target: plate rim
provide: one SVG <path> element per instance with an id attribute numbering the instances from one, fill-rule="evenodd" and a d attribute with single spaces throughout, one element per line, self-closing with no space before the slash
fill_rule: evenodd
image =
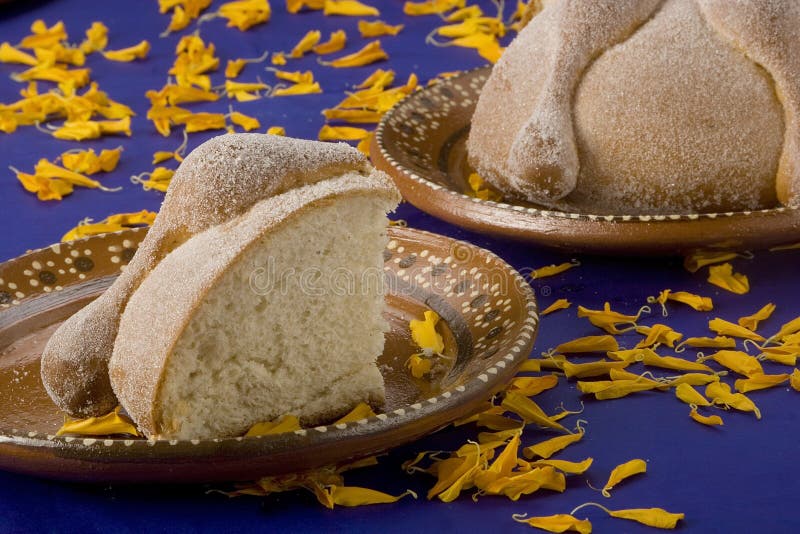
<path id="1" fill-rule="evenodd" d="M 284 434 L 268 436 L 216 438 L 208 440 L 163 440 L 78 436 L 61 436 L 12 428 L 0 428 L 0 465 L 5 469 L 31 474 L 40 474 L 21 465 L 9 465 L 4 459 L 13 458 L 14 451 L 24 450 L 35 455 L 47 454 L 48 450 L 57 449 L 59 459 L 86 463 L 96 460 L 106 464 L 125 464 L 130 461 L 153 465 L 179 458 L 189 462 L 212 458 L 221 454 L 236 455 L 255 458 L 303 448 L 313 450 L 333 444 L 352 435 L 364 439 L 400 432 L 409 423 L 429 418 L 437 421 L 434 428 L 392 445 L 371 450 L 362 446 L 353 458 L 365 457 L 408 442 L 435 431 L 455 420 L 446 413 L 465 405 L 477 407 L 499 391 L 528 357 L 538 332 L 539 319 L 537 302 L 532 288 L 518 271 L 495 253 L 471 243 L 440 234 L 411 228 L 389 227 L 389 239 L 408 240 L 417 234 L 432 239 L 449 241 L 451 249 L 454 245 L 467 246 L 487 262 L 494 261 L 510 276 L 509 287 L 520 295 L 525 319 L 518 325 L 518 335 L 507 340 L 511 348 L 488 361 L 489 365 L 462 384 L 445 390 L 432 397 L 357 421 L 311 427 Z M 136 228 L 110 233 L 90 236 L 66 243 L 61 246 L 82 246 L 89 241 L 105 239 L 111 236 L 120 239 L 142 230 Z M 15 258 L 2 262 L 0 266 L 25 260 L 52 247 L 48 246 L 29 251 Z M 74 473 L 59 474 L 50 471 L 48 477 L 75 480 Z M 236 480 L 225 476 L 218 478 L 202 477 L 202 480 Z M 154 456 L 149 451 L 155 447 L 161 448 L 160 454 Z M 89 476 L 90 480 L 118 480 L 113 477 L 97 478 Z M 35 299 L 39 294 L 24 297 L 19 302 Z M 316 442 L 308 443 L 308 435 L 319 438 Z M 146 477 L 147 482 L 162 478 Z M 6 313 L 7 309 L 0 309 L 0 314 Z M 118 481 L 129 481 L 127 476 Z M 449 419 L 442 424 L 441 418 Z"/>

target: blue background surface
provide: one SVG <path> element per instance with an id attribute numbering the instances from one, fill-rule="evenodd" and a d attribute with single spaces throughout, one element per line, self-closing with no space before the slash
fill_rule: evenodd
<path id="1" fill-rule="evenodd" d="M 451 504 L 406 498 L 396 504 L 336 510 L 323 509 L 310 494 L 299 492 L 260 498 L 229 499 L 202 486 L 92 486 L 61 483 L 0 472 L 0 532 L 285 531 L 382 532 L 527 531 L 529 527 L 512 522 L 511 514 L 547 515 L 567 512 L 585 501 L 599 501 L 612 508 L 659 506 L 688 516 L 679 529 L 688 532 L 793 532 L 800 527 L 794 503 L 800 487 L 796 467 L 798 448 L 798 394 L 786 387 L 750 394 L 764 415 L 760 422 L 750 414 L 722 413 L 726 426 L 708 429 L 688 419 L 688 408 L 669 393 L 643 393 L 619 401 L 595 402 L 585 399 L 586 438 L 558 456 L 575 461 L 592 455 L 596 461 L 586 476 L 570 477 L 565 494 L 542 492 L 513 501 L 487 496 L 474 503 L 467 493 Z M 102 20 L 110 29 L 110 50 L 131 45 L 144 38 L 154 45 L 147 61 L 117 64 L 92 55 L 87 63 L 103 91 L 136 110 L 132 138 L 108 138 L 79 144 L 98 148 L 125 147 L 118 170 L 101 179 L 107 187 L 124 186 L 119 194 L 80 189 L 60 202 L 42 203 L 21 188 L 6 164 L 29 171 L 40 157 L 52 158 L 77 144 L 52 139 L 28 126 L 13 134 L 0 136 L 0 260 L 58 241 L 63 234 L 85 216 L 100 219 L 112 213 L 157 208 L 163 195 L 129 184 L 128 176 L 149 170 L 153 151 L 174 149 L 181 141 L 178 131 L 165 140 L 144 117 L 148 106 L 144 91 L 162 86 L 179 36 L 158 39 L 169 18 L 158 14 L 156 3 L 83 1 L 25 2 L 0 9 L 0 41 L 18 42 L 35 18 L 65 21 L 73 43 L 79 41 L 92 20 Z M 543 308 L 559 297 L 571 299 L 574 307 L 543 319 L 534 355 L 577 336 L 599 333 L 575 315 L 576 304 L 598 309 L 607 300 L 619 311 L 634 312 L 648 297 L 667 287 L 713 296 L 716 310 L 706 314 L 675 307 L 667 320 L 657 313 L 643 323 L 664 322 L 688 336 L 707 335 L 706 322 L 715 315 L 734 321 L 773 301 L 778 309 L 763 329 L 770 333 L 800 313 L 798 282 L 800 251 L 778 253 L 758 252 L 753 260 L 734 260 L 735 269 L 750 276 L 752 291 L 746 296 L 732 295 L 707 284 L 704 271 L 692 275 L 682 268 L 680 258 L 632 258 L 579 256 L 583 265 L 562 275 L 533 283 Z M 323 123 L 320 111 L 337 103 L 346 91 L 379 66 L 396 69 L 399 82 L 415 71 L 423 82 L 441 72 L 475 67 L 484 63 L 473 50 L 425 46 L 424 35 L 442 23 L 435 17 L 403 17 L 399 0 L 374 1 L 386 22 L 407 24 L 400 36 L 381 39 L 391 58 L 386 64 L 339 70 L 319 66 L 314 56 L 290 62 L 286 70 L 312 69 L 324 90 L 323 94 L 233 104 L 236 110 L 259 117 L 263 127 L 282 124 L 290 136 L 314 138 Z M 259 56 L 263 50 L 289 50 L 308 29 L 346 30 L 350 39 L 346 52 L 357 50 L 366 42 L 357 35 L 356 18 L 325 17 L 318 13 L 288 15 L 281 1 L 272 0 L 273 20 L 246 33 L 226 28 L 220 19 L 202 26 L 202 37 L 216 45 L 223 66 L 211 79 L 221 85 L 225 59 Z M 422 450 L 452 449 L 477 436 L 474 427 L 451 428 L 383 456 L 379 466 L 346 473 L 346 482 L 398 494 L 409 487 L 423 496 L 432 483 L 426 475 L 406 475 L 399 465 Z M 402 204 L 397 214 L 412 226 L 464 239 L 494 251 L 521 270 L 570 260 L 573 256 L 462 231 Z M 648 461 L 648 473 L 619 486 L 607 500 L 587 486 L 586 479 L 600 487 L 614 466 L 637 456 Z M 562 380 L 560 386 L 535 399 L 550 413 L 563 402 L 569 409 L 579 408 L 581 398 L 573 383 Z M 646 532 L 652 529 L 605 517 L 599 510 L 586 510 L 597 532 Z M 0 64 L 0 103 L 14 101 L 21 86 L 7 77 L 22 68 Z M 211 104 L 189 105 L 194 110 L 226 111 L 228 100 Z M 523 435 L 525 445 L 551 436 L 532 428 Z M 238 80 L 253 80 L 258 68 L 250 64 Z M 215 133 L 192 134 L 191 149 Z M 260 72 L 261 78 L 272 84 L 271 74 Z M 769 372 L 785 372 L 776 366 L 765 366 Z M 489 12 L 492 4 L 480 2 Z"/>

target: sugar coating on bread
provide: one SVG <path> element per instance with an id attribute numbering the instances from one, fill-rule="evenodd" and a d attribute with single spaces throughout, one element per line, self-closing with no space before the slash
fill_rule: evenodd
<path id="1" fill-rule="evenodd" d="M 133 295 L 123 315 L 110 367 L 111 382 L 122 404 L 145 433 L 151 437 L 194 439 L 239 435 L 256 422 L 267 421 L 288 413 L 299 416 L 305 424 L 314 424 L 345 413 L 361 400 L 379 404 L 384 396 L 383 381 L 375 363 L 383 348 L 384 319 L 382 252 L 386 241 L 386 213 L 395 207 L 400 198 L 388 178 L 377 171 L 367 177 L 353 172 L 285 192 L 256 204 L 248 213 L 192 237 L 161 261 Z"/>
<path id="2" fill-rule="evenodd" d="M 477 103 L 468 144 L 470 163 L 490 183 L 508 195 L 562 209 L 621 214 L 748 210 L 797 203 L 800 180 L 800 60 L 795 52 L 800 46 L 800 4 L 786 0 L 660 0 L 654 1 L 566 0 L 547 3 L 545 9 L 519 34 L 496 65 Z"/>
<path id="3" fill-rule="evenodd" d="M 50 339 L 42 355 L 42 381 L 51 398 L 61 409 L 73 415 L 82 417 L 105 414 L 118 403 L 108 380 L 108 361 L 112 353 L 120 316 L 130 297 L 150 271 L 173 249 L 198 232 L 241 215 L 259 201 L 295 188 L 350 172 L 368 175 L 371 167 L 362 153 L 343 143 L 331 144 L 260 134 L 227 134 L 209 140 L 192 151 L 176 171 L 157 218 L 130 263 L 105 293 L 63 323 Z"/>
<path id="4" fill-rule="evenodd" d="M 777 205 L 775 179 L 785 131 L 782 108 L 775 95 L 772 81 L 764 70 L 724 41 L 709 27 L 694 0 L 667 0 L 657 15 L 630 38 L 605 52 L 585 73 L 574 98 L 575 129 L 582 166 L 573 199 L 620 213 L 708 212 L 765 208 Z"/>

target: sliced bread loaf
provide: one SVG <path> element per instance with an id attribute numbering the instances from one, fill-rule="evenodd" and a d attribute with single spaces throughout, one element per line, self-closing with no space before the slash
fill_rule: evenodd
<path id="1" fill-rule="evenodd" d="M 387 213 L 395 208 L 400 197 L 387 176 L 374 170 L 371 175 L 346 170 L 339 176 L 295 188 L 256 203 L 248 212 L 193 236 L 158 262 L 131 297 L 121 318 L 109 370 L 113 391 L 144 433 L 153 438 L 197 439 L 241 435 L 252 425 L 290 413 L 300 417 L 304 424 L 315 424 L 345 413 L 360 401 L 381 404 L 385 388 L 375 361 L 383 350 L 384 311 L 382 253 L 386 240 Z"/>

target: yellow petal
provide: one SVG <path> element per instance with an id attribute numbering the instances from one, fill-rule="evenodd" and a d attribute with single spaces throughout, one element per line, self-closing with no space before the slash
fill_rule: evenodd
<path id="1" fill-rule="evenodd" d="M 286 7 L 288 12 L 294 14 L 305 8 L 311 10 L 322 10 L 325 5 L 325 0 L 286 0 Z"/>
<path id="2" fill-rule="evenodd" d="M 640 348 L 651 347 L 664 344 L 669 347 L 674 347 L 676 342 L 683 338 L 683 334 L 676 332 L 668 326 L 663 324 L 656 324 L 651 327 L 642 326 L 636 328 L 637 333 L 645 335 L 645 339 L 637 344 L 635 348 Z"/>
<path id="3" fill-rule="evenodd" d="M 762 347 L 760 356 L 758 357 L 771 362 L 794 367 L 797 365 L 797 360 L 800 355 L 800 345 L 783 345 L 768 347 Z"/>
<path id="4" fill-rule="evenodd" d="M 556 387 L 558 383 L 558 375 L 546 375 L 548 376 L 530 377 L 517 377 L 513 379 L 509 386 L 509 391 L 515 391 L 520 394 L 529 397 L 537 395 L 545 391 Z"/>
<path id="5" fill-rule="evenodd" d="M 74 172 L 56 165 L 45 159 L 40 159 L 35 166 L 35 174 L 42 177 L 62 180 L 68 182 L 73 185 L 90 188 L 101 188 L 100 182 L 89 178 L 79 173 Z"/>
<path id="6" fill-rule="evenodd" d="M 379 491 L 361 487 L 338 486 L 334 485 L 330 489 L 331 496 L 334 504 L 342 506 L 351 507 L 375 504 L 379 504 L 392 503 L 396 502 L 406 495 L 411 495 L 416 498 L 415 494 L 409 490 L 397 496 L 393 496 Z"/>
<path id="7" fill-rule="evenodd" d="M 757 419 L 761 419 L 761 413 L 753 401 L 741 393 L 732 393 L 729 385 L 723 382 L 712 382 L 706 386 L 705 394 L 709 398 L 716 404 L 746 412 L 753 412 Z"/>
<path id="8" fill-rule="evenodd" d="M 599 361 L 577 364 L 569 362 L 564 362 L 562 369 L 568 378 L 584 378 L 608 375 L 611 369 L 623 369 L 629 365 L 629 362 L 619 361 L 611 361 L 601 360 Z"/>
<path id="9" fill-rule="evenodd" d="M 341 126 L 333 127 L 335 126 L 324 125 L 321 129 L 318 135 L 318 139 L 322 141 L 351 140 L 359 140 L 364 138 L 370 133 L 366 130 L 361 128 Z"/>
<path id="10" fill-rule="evenodd" d="M 684 513 L 672 513 L 660 508 L 651 508 L 647 509 L 630 509 L 611 511 L 608 512 L 610 516 L 622 519 L 631 520 L 649 526 L 662 529 L 673 529 L 677 527 L 677 522 L 685 518 Z"/>
<path id="11" fill-rule="evenodd" d="M 391 70 L 376 69 L 372 74 L 355 87 L 360 89 L 371 88 L 382 89 L 391 85 L 395 78 L 395 72 Z"/>
<path id="12" fill-rule="evenodd" d="M 199 112 L 201 113 L 194 113 L 188 116 L 176 119 L 176 123 L 185 125 L 185 131 L 189 133 L 219 129 L 224 129 L 226 126 L 225 114 L 217 113 Z"/>
<path id="13" fill-rule="evenodd" d="M 555 437 L 535 444 L 524 448 L 523 453 L 526 458 L 530 458 L 537 457 L 547 459 L 556 453 L 564 449 L 570 445 L 583 439 L 584 432 L 576 432 L 575 434 L 571 434 Z"/>
<path id="14" fill-rule="evenodd" d="M 603 335 L 601 336 L 587 336 L 575 339 L 561 344 L 555 348 L 555 352 L 562 353 L 579 353 L 602 352 L 615 351 L 620 348 L 616 339 L 609 335 Z"/>
<path id="15" fill-rule="evenodd" d="M 725 262 L 738 257 L 738 254 L 734 252 L 724 251 L 709 251 L 699 250 L 685 257 L 684 262 L 684 266 L 688 271 L 693 273 L 705 266 Z"/>
<path id="16" fill-rule="evenodd" d="M 677 346 L 676 351 L 685 346 L 697 348 L 736 348 L 736 340 L 732 338 L 724 336 L 718 336 L 713 338 L 707 337 L 691 337 L 686 339 Z"/>
<path id="17" fill-rule="evenodd" d="M 273 126 L 268 129 L 266 133 L 270 135 L 274 135 L 285 136 L 286 132 L 284 128 L 280 126 Z"/>
<path id="18" fill-rule="evenodd" d="M 68 434 L 73 434 L 85 436 L 98 436 L 122 434 L 127 434 L 135 436 L 140 435 L 133 423 L 126 417 L 120 414 L 120 408 L 118 405 L 113 411 L 103 416 L 67 421 L 56 433 L 57 436 Z"/>
<path id="19" fill-rule="evenodd" d="M 747 393 L 751 391 L 755 391 L 769 388 L 777 386 L 789 380 L 790 376 L 789 374 L 768 375 L 766 374 L 757 374 L 745 379 L 737 379 L 734 386 L 737 391 L 741 393 Z"/>
<path id="20" fill-rule="evenodd" d="M 271 14 L 271 8 L 267 0 L 241 0 L 228 2 L 220 6 L 218 12 L 220 16 L 228 20 L 227 27 L 235 27 L 241 31 L 245 31 L 255 25 L 269 21 Z"/>
<path id="21" fill-rule="evenodd" d="M 425 15 L 440 14 L 455 8 L 463 8 L 465 5 L 465 0 L 428 0 L 421 2 L 416 2 L 406 1 L 403 6 L 403 10 L 404 14 L 414 16 Z"/>
<path id="22" fill-rule="evenodd" d="M 314 82 L 314 77 L 312 71 L 294 71 L 294 72 L 279 70 L 273 70 L 273 74 L 280 80 L 289 81 L 296 84 L 304 83 L 309 84 Z"/>
<path id="23" fill-rule="evenodd" d="M 323 110 L 323 114 L 327 120 L 337 120 L 352 123 L 379 123 L 383 114 L 379 112 L 368 110 L 346 109 L 335 109 L 327 109 Z"/>
<path id="24" fill-rule="evenodd" d="M 317 81 L 312 83 L 299 83 L 286 88 L 278 88 L 273 90 L 269 95 L 274 97 L 281 96 L 287 96 L 322 93 L 322 89 Z"/>
<path id="25" fill-rule="evenodd" d="M 686 373 L 668 382 L 669 386 L 675 387 L 681 384 L 686 384 L 696 386 L 706 385 L 713 382 L 717 382 L 720 380 L 719 375 L 715 374 L 693 373 Z"/>
<path id="26" fill-rule="evenodd" d="M 570 308 L 571 303 L 566 299 L 559 299 L 553 303 L 542 311 L 540 313 L 541 316 L 545 316 L 557 311 Z"/>
<path id="27" fill-rule="evenodd" d="M 715 318 L 708 322 L 709 329 L 720 335 L 729 336 L 757 341 L 765 341 L 764 337 L 741 326 L 719 318 Z"/>
<path id="28" fill-rule="evenodd" d="M 574 260 L 571 262 L 564 263 L 557 265 L 552 265 L 539 268 L 533 271 L 531 275 L 532 279 L 539 279 L 560 274 L 572 268 L 580 265 L 580 263 Z"/>
<path id="29" fill-rule="evenodd" d="M 635 316 L 631 315 L 627 315 L 611 310 L 609 302 L 605 302 L 602 310 L 592 310 L 579 305 L 577 316 L 580 318 L 586 318 L 595 326 L 604 330 L 610 334 L 623 334 L 631 328 L 620 329 L 618 325 L 629 325 L 634 327 L 640 316 L 641 312 Z"/>
<path id="30" fill-rule="evenodd" d="M 647 379 L 642 379 L 636 375 L 632 375 L 636 378 L 628 379 L 622 379 L 615 377 L 610 381 L 577 381 L 578 388 L 582 393 L 589 394 L 593 394 L 597 400 L 609 400 L 622 398 L 634 393 L 656 389 L 663 388 L 663 384 Z M 616 371 L 616 369 L 612 369 L 611 372 Z"/>
<path id="31" fill-rule="evenodd" d="M 675 390 L 676 397 L 684 403 L 697 406 L 710 406 L 712 403 L 690 385 L 685 383 L 682 383 L 677 386 Z"/>
<path id="32" fill-rule="evenodd" d="M 272 65 L 281 66 L 286 65 L 287 61 L 283 52 L 274 52 L 270 60 Z"/>
<path id="33" fill-rule="evenodd" d="M 311 49 L 315 54 L 322 55 L 338 52 L 346 46 L 347 38 L 346 33 L 342 30 L 338 30 L 331 33 L 328 41 L 316 45 Z"/>
<path id="34" fill-rule="evenodd" d="M 524 396 L 514 392 L 508 392 L 502 402 L 502 406 L 508 410 L 516 414 L 528 422 L 532 422 L 544 427 L 552 428 L 566 433 L 570 433 L 567 429 L 547 416 L 541 408 L 532 400 Z"/>
<path id="35" fill-rule="evenodd" d="M 699 413 L 696 408 L 691 408 L 690 413 L 690 417 L 695 421 L 699 423 L 703 424 L 707 426 L 723 426 L 724 424 L 723 420 L 717 415 L 705 416 Z"/>
<path id="36" fill-rule="evenodd" d="M 769 318 L 777 307 L 773 303 L 768 303 L 758 311 L 751 315 L 739 318 L 738 323 L 741 326 L 750 330 L 755 331 L 758 327 L 759 323 Z"/>
<path id="37" fill-rule="evenodd" d="M 709 268 L 709 276 L 708 281 L 714 285 L 736 294 L 745 294 L 749 292 L 749 282 L 746 276 L 732 271 L 732 266 L 728 263 L 720 265 L 714 265 Z"/>
<path id="38" fill-rule="evenodd" d="M 442 336 L 436 330 L 436 326 L 439 320 L 439 315 L 435 312 L 427 309 L 424 313 L 424 319 L 420 320 L 412 319 L 409 324 L 412 339 L 427 355 L 440 354 L 444 351 L 444 344 Z"/>
<path id="39" fill-rule="evenodd" d="M 37 58 L 12 46 L 9 42 L 3 42 L 0 46 L 0 63 L 9 63 L 22 64 L 30 66 L 35 66 L 39 64 Z"/>
<path id="40" fill-rule="evenodd" d="M 554 459 L 541 459 L 531 463 L 532 466 L 543 466 L 547 465 L 553 467 L 558 470 L 568 474 L 583 474 L 589 469 L 593 462 L 593 458 L 588 458 L 580 462 L 576 462 Z"/>
<path id="41" fill-rule="evenodd" d="M 338 58 L 332 61 L 322 63 L 325 65 L 337 68 L 357 67 L 367 65 L 379 61 L 388 59 L 388 54 L 382 49 L 380 41 L 376 40 L 369 43 L 357 52 Z"/>
<path id="42" fill-rule="evenodd" d="M 786 323 L 785 323 L 775 335 L 771 336 L 771 339 L 778 339 L 785 340 L 786 337 L 794 334 L 800 332 L 800 317 L 798 317 Z"/>
<path id="43" fill-rule="evenodd" d="M 80 49 L 87 54 L 103 50 L 107 46 L 108 40 L 108 29 L 102 22 L 96 21 L 85 31 L 86 38 L 80 45 Z"/>
<path id="44" fill-rule="evenodd" d="M 382 21 L 377 21 L 371 22 L 363 20 L 358 20 L 358 28 L 362 38 L 368 38 L 377 37 L 385 35 L 396 36 L 404 28 L 404 24 L 390 25 Z"/>
<path id="45" fill-rule="evenodd" d="M 324 7 L 324 15 L 331 15 L 358 16 L 376 16 L 380 15 L 380 11 L 374 7 L 362 3 L 356 0 L 325 0 Z"/>
<path id="46" fill-rule="evenodd" d="M 414 378 L 421 379 L 426 374 L 430 373 L 434 362 L 429 358 L 427 358 L 420 354 L 412 354 L 409 358 L 406 364 Z"/>
<path id="47" fill-rule="evenodd" d="M 67 40 L 68 36 L 63 21 L 56 22 L 53 26 L 48 28 L 42 20 L 38 19 L 32 23 L 31 28 L 32 34 L 23 38 L 19 44 L 21 48 L 35 49 L 36 48 L 50 48 L 62 42 Z"/>
<path id="48" fill-rule="evenodd" d="M 667 298 L 668 300 L 683 303 L 698 311 L 709 311 L 713 310 L 713 301 L 709 298 L 686 292 L 670 292 Z"/>
<path id="49" fill-rule="evenodd" d="M 234 112 L 230 114 L 230 120 L 235 124 L 241 127 L 246 131 L 251 131 L 255 129 L 259 129 L 261 126 L 260 122 L 256 118 L 243 114 L 239 112 Z"/>
<path id="50" fill-rule="evenodd" d="M 713 372 L 711 368 L 701 363 L 684 360 L 685 359 L 669 356 L 661 356 L 650 350 L 644 352 L 641 362 L 645 365 L 673 370 L 686 371 Z"/>
<path id="51" fill-rule="evenodd" d="M 793 389 L 800 392 L 800 370 L 794 369 L 790 376 L 790 384 Z"/>
<path id="52" fill-rule="evenodd" d="M 175 152 L 163 151 L 156 151 L 153 156 L 152 164 L 155 165 L 160 163 L 171 159 L 175 156 Z"/>
<path id="53" fill-rule="evenodd" d="M 518 372 L 539 372 L 541 369 L 541 365 L 540 360 L 528 359 L 523 362 L 518 369 Z"/>
<path id="54" fill-rule="evenodd" d="M 364 402 L 360 402 L 347 414 L 334 422 L 334 424 L 354 422 L 365 418 L 372 417 L 376 415 L 370 406 Z"/>
<path id="55" fill-rule="evenodd" d="M 523 515 L 515 515 L 511 517 L 517 522 L 527 524 L 532 527 L 549 532 L 560 533 L 571 531 L 581 534 L 591 534 L 592 530 L 592 526 L 589 520 L 581 520 L 567 514 L 557 514 L 550 516 L 533 517 L 528 518 Z"/>
<path id="56" fill-rule="evenodd" d="M 763 374 L 763 369 L 758 359 L 744 352 L 731 350 L 721 350 L 712 355 L 702 358 L 702 360 L 712 359 L 721 365 L 737 373 L 748 377 Z"/>
<path id="57" fill-rule="evenodd" d="M 301 429 L 298 418 L 292 415 L 287 415 L 278 420 L 270 422 L 257 423 L 250 428 L 245 435 L 245 437 L 253 437 L 280 434 Z"/>
<path id="58" fill-rule="evenodd" d="M 143 59 L 147 57 L 150 49 L 150 44 L 146 39 L 137 44 L 127 48 L 116 50 L 111 50 L 102 52 L 103 56 L 108 60 L 120 62 L 130 62 L 139 59 Z"/>
<path id="59" fill-rule="evenodd" d="M 639 474 L 645 473 L 647 468 L 646 462 L 640 459 L 633 459 L 614 468 L 611 473 L 608 480 L 602 490 L 603 496 L 610 497 L 610 490 L 629 477 Z"/>
<path id="60" fill-rule="evenodd" d="M 312 30 L 307 32 L 295 46 L 290 53 L 289 56 L 293 58 L 300 58 L 306 53 L 312 50 L 315 45 L 318 44 L 321 39 L 321 32 L 317 30 Z"/>
<path id="61" fill-rule="evenodd" d="M 232 79 L 238 77 L 241 72 L 247 64 L 245 60 L 240 59 L 227 60 L 225 71 L 225 78 Z"/>

